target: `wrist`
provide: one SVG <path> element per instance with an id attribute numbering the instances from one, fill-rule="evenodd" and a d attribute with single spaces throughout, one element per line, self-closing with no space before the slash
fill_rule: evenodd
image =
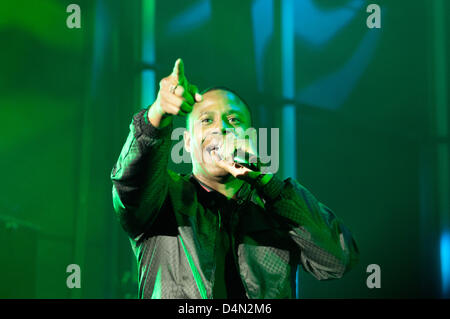
<path id="1" fill-rule="evenodd" d="M 274 175 L 269 173 L 270 174 L 264 174 L 260 172 L 252 172 L 248 174 L 249 182 L 253 187 L 257 188 L 261 188 L 270 182 Z"/>
<path id="2" fill-rule="evenodd" d="M 273 174 L 266 174 L 260 173 L 258 177 L 256 179 L 255 184 L 254 182 L 255 187 L 260 188 L 264 186 L 269 183 L 272 178 L 273 178 Z"/>
<path id="3" fill-rule="evenodd" d="M 274 201 L 281 193 L 284 186 L 284 181 L 280 179 L 276 176 L 273 174 L 263 174 L 265 175 L 261 180 L 255 187 L 261 196 L 267 201 Z"/>
<path id="4" fill-rule="evenodd" d="M 263 174 L 259 175 L 263 177 L 260 177 L 259 182 L 259 186 L 261 186 L 261 187 L 269 183 L 271 179 L 272 179 L 274 175 L 270 173 L 266 174 Z"/>
<path id="5" fill-rule="evenodd" d="M 159 97 L 149 108 L 148 112 L 147 113 L 147 119 L 154 127 L 159 128 L 163 128 L 167 126 L 171 123 L 171 119 L 172 117 L 171 115 L 164 112 L 159 104 Z"/>

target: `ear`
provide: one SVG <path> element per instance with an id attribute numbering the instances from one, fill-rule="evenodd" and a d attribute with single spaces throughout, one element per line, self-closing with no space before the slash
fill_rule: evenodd
<path id="1" fill-rule="evenodd" d="M 189 131 L 187 130 L 185 130 L 184 133 L 184 146 L 187 152 L 188 151 L 190 154 L 191 150 L 191 136 Z"/>

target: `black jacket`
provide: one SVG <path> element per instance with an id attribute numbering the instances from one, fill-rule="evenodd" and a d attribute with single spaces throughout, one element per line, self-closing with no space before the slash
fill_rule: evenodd
<path id="1" fill-rule="evenodd" d="M 224 200 L 225 196 L 218 193 L 213 196 L 204 196 L 205 192 L 192 175 L 181 175 L 167 169 L 168 157 L 170 153 L 172 124 L 162 129 L 153 127 L 147 120 L 147 110 L 143 110 L 134 116 L 128 137 L 117 162 L 114 166 L 111 175 L 114 208 L 122 226 L 129 236 L 139 267 L 139 298 L 212 298 L 213 294 L 217 239 L 222 226 L 222 214 L 229 213 L 231 232 L 231 245 L 235 262 L 248 298 L 295 298 L 295 274 L 298 264 L 319 280 L 340 278 L 357 262 L 358 256 L 357 246 L 350 232 L 330 209 L 315 199 L 309 191 L 292 178 L 282 181 L 276 175 L 266 185 L 253 188 L 246 182 L 239 191 L 237 200 Z"/>

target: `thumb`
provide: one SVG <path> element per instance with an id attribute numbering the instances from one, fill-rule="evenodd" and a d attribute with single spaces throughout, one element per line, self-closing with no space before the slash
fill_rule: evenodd
<path id="1" fill-rule="evenodd" d="M 201 102 L 203 100 L 203 96 L 200 94 L 198 89 L 197 86 L 190 84 L 189 85 L 189 91 L 194 97 L 196 102 Z"/>

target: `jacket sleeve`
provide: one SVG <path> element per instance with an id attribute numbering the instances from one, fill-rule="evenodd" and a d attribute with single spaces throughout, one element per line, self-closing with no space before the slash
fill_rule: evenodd
<path id="1" fill-rule="evenodd" d="M 115 211 L 122 226 L 129 236 L 134 239 L 141 234 L 155 219 L 167 195 L 168 183 L 167 167 L 171 144 L 170 135 L 172 131 L 172 124 L 162 128 L 156 128 L 148 121 L 147 114 L 148 110 L 144 109 L 135 115 L 130 126 L 130 131 L 118 159 L 111 172 L 113 205 Z"/>
<path id="2" fill-rule="evenodd" d="M 259 185 L 257 189 L 265 201 L 265 206 L 268 211 L 275 214 L 284 222 L 288 224 L 289 235 L 299 249 L 300 255 L 300 262 L 304 269 L 320 280 L 340 278 L 358 262 L 359 254 L 356 242 L 351 233 L 329 208 L 320 202 L 304 187 L 298 183 L 295 179 L 289 178 L 283 181 L 274 175 L 268 183 L 263 186 Z"/>

